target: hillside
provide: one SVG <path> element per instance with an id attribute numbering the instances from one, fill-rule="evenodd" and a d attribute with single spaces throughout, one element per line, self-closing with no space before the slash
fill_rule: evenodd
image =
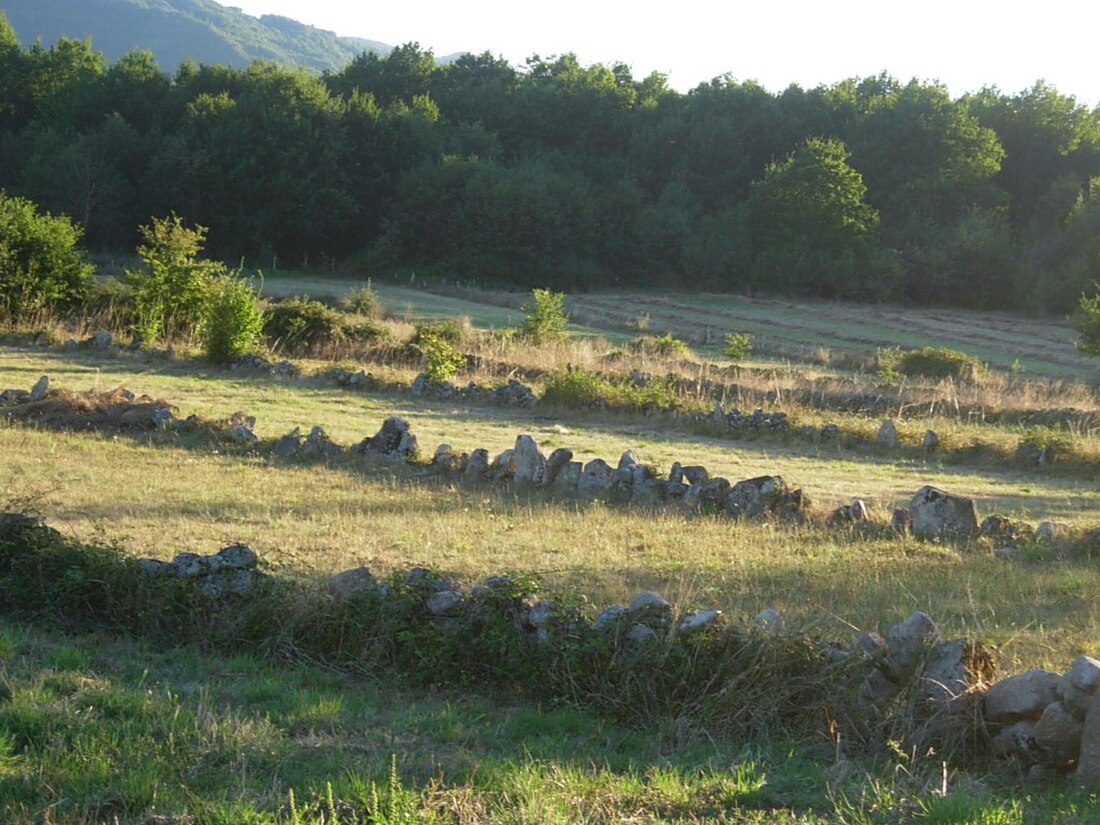
<path id="1" fill-rule="evenodd" d="M 260 58 L 291 66 L 303 65 L 316 70 L 338 70 L 363 51 L 389 52 L 390 45 L 360 38 L 348 38 L 280 16 L 268 15 L 257 18 L 208 0 L 1 0 L 0 7 L 15 28 L 24 46 L 40 38 L 43 44 L 53 43 L 60 37 L 91 38 L 94 47 L 112 62 L 135 47 L 151 50 L 164 70 L 172 71 L 188 57 L 200 63 L 242 66 Z"/>

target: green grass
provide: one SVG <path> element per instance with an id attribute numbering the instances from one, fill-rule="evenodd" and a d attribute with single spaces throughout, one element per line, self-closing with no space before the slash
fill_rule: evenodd
<path id="1" fill-rule="evenodd" d="M 154 815 L 204 823 L 290 823 L 292 796 L 302 821 L 319 824 L 330 800 L 351 821 L 509 823 L 784 823 L 804 825 L 855 823 L 1085 823 L 1100 813 L 1096 800 L 1057 784 L 1008 799 L 1013 782 L 950 772 L 944 798 L 935 759 L 857 764 L 827 742 L 816 748 L 771 741 L 752 744 L 716 741 L 692 729 L 630 730 L 606 723 L 578 707 L 537 707 L 509 697 L 414 690 L 396 681 L 364 681 L 310 667 L 270 663 L 249 655 L 212 656 L 189 649 L 157 650 L 136 642 L 99 635 L 70 636 L 50 629 L 2 624 L 0 648 L 5 651 L 2 678 L 11 696 L 0 704 L 0 817 L 6 823 L 151 822 Z"/>

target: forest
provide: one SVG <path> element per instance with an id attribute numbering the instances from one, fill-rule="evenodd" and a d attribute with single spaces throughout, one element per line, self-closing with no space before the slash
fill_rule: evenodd
<path id="1" fill-rule="evenodd" d="M 772 93 L 755 83 L 722 76 L 680 94 L 658 73 L 636 79 L 628 65 L 581 65 L 575 55 L 531 56 L 521 68 L 483 52 L 443 64 L 414 42 L 383 56 L 365 52 L 338 71 L 317 74 L 258 61 L 243 69 L 186 62 L 167 74 L 148 51 L 134 50 L 111 64 L 87 41 L 67 39 L 24 47 L 0 12 L 0 189 L 79 222 L 87 249 L 111 254 L 131 251 L 149 217 L 173 215 L 208 229 L 208 253 L 251 268 L 320 267 L 368 273 L 408 272 L 485 286 L 541 286 L 576 291 L 626 286 L 731 291 L 1061 314 L 1073 309 L 1100 272 L 1100 114 L 1042 81 L 1011 95 L 992 87 L 955 99 L 938 83 L 882 75 Z"/>

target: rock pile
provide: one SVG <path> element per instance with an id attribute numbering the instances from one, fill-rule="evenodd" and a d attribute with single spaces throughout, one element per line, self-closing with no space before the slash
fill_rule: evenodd
<path id="1" fill-rule="evenodd" d="M 709 420 L 731 429 L 745 431 L 786 431 L 791 426 L 786 412 L 779 411 L 766 412 L 761 409 L 754 410 L 751 414 L 741 412 L 738 408 L 726 411 L 721 403 L 716 403 Z"/>
<path id="2" fill-rule="evenodd" d="M 259 558 L 252 548 L 244 544 L 235 544 L 224 547 L 213 555 L 200 555 L 192 553 L 178 554 L 171 563 L 149 558 L 139 559 L 138 563 L 146 574 L 155 577 L 171 577 L 196 580 L 201 592 L 210 598 L 215 599 L 231 596 L 246 596 L 251 594 L 265 575 L 256 570 Z"/>

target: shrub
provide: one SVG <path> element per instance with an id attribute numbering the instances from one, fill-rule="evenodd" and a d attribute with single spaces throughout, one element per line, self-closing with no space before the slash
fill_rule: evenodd
<path id="1" fill-rule="evenodd" d="M 630 347 L 636 352 L 668 358 L 684 358 L 690 356 L 691 350 L 686 342 L 676 338 L 671 333 L 667 332 L 660 336 L 641 336 L 633 340 Z"/>
<path id="2" fill-rule="evenodd" d="M 454 346 L 460 345 L 466 341 L 469 336 L 469 322 L 467 318 L 445 319 L 416 324 L 415 331 L 410 343 L 418 347 L 425 336 L 439 338 Z"/>
<path id="3" fill-rule="evenodd" d="M 612 404 L 621 396 L 616 387 L 598 372 L 581 367 L 566 366 L 553 371 L 547 377 L 544 384 L 543 401 L 559 404 L 566 407 L 581 408 Z"/>
<path id="4" fill-rule="evenodd" d="M 445 381 L 453 377 L 466 363 L 464 355 L 456 349 L 446 339 L 431 333 L 424 333 L 416 345 L 424 357 L 424 371 L 429 378 L 436 381 Z"/>
<path id="5" fill-rule="evenodd" d="M 748 356 L 752 349 L 753 340 L 751 335 L 747 333 L 727 333 L 725 336 L 725 345 L 722 351 L 723 355 L 733 361 L 738 361 L 742 360 Z"/>
<path id="6" fill-rule="evenodd" d="M 168 218 L 152 218 L 152 224 L 138 228 L 144 242 L 136 250 L 144 264 L 144 269 L 125 271 L 125 281 L 133 291 L 136 331 L 148 342 L 163 336 L 170 338 L 190 335 L 197 331 L 204 317 L 215 277 L 228 276 L 228 268 L 222 263 L 199 258 L 208 229 L 200 226 L 189 228 L 174 214 Z"/>
<path id="7" fill-rule="evenodd" d="M 91 289 L 93 267 L 77 247 L 82 230 L 67 217 L 39 214 L 35 205 L 26 199 L 9 197 L 0 189 L 0 313 L 11 319 L 17 319 L 42 309 L 65 308 L 81 302 Z"/>
<path id="8" fill-rule="evenodd" d="M 984 371 L 984 365 L 976 358 L 965 353 L 947 348 L 923 347 L 918 349 L 902 352 L 896 368 L 903 374 L 909 376 L 917 375 L 933 379 L 953 378 L 963 380 L 972 380 Z"/>
<path id="9" fill-rule="evenodd" d="M 346 321 L 341 313 L 317 301 L 302 297 L 294 297 L 272 305 L 267 311 L 263 331 L 271 346 L 292 353 L 302 353 L 320 346 L 335 344 L 346 340 Z"/>
<path id="10" fill-rule="evenodd" d="M 371 318 L 376 318 L 380 316 L 382 311 L 377 293 L 374 289 L 369 279 L 366 285 L 350 290 L 347 297 L 350 308 L 356 313 Z"/>
<path id="11" fill-rule="evenodd" d="M 531 298 L 523 303 L 524 320 L 519 331 L 521 335 L 536 344 L 544 344 L 556 342 L 564 338 L 568 319 L 564 309 L 565 293 L 555 293 L 550 290 L 537 288 L 532 291 Z"/>
<path id="12" fill-rule="evenodd" d="M 235 276 L 215 278 L 210 289 L 206 315 L 202 330 L 203 347 L 208 357 L 216 363 L 228 363 L 244 355 L 256 345 L 263 331 L 264 317 L 255 291 L 247 281 Z"/>
<path id="13" fill-rule="evenodd" d="M 1077 311 L 1071 320 L 1080 338 L 1076 343 L 1077 349 L 1084 354 L 1093 357 L 1100 356 L 1100 291 L 1091 297 L 1082 295 L 1079 302 Z"/>

